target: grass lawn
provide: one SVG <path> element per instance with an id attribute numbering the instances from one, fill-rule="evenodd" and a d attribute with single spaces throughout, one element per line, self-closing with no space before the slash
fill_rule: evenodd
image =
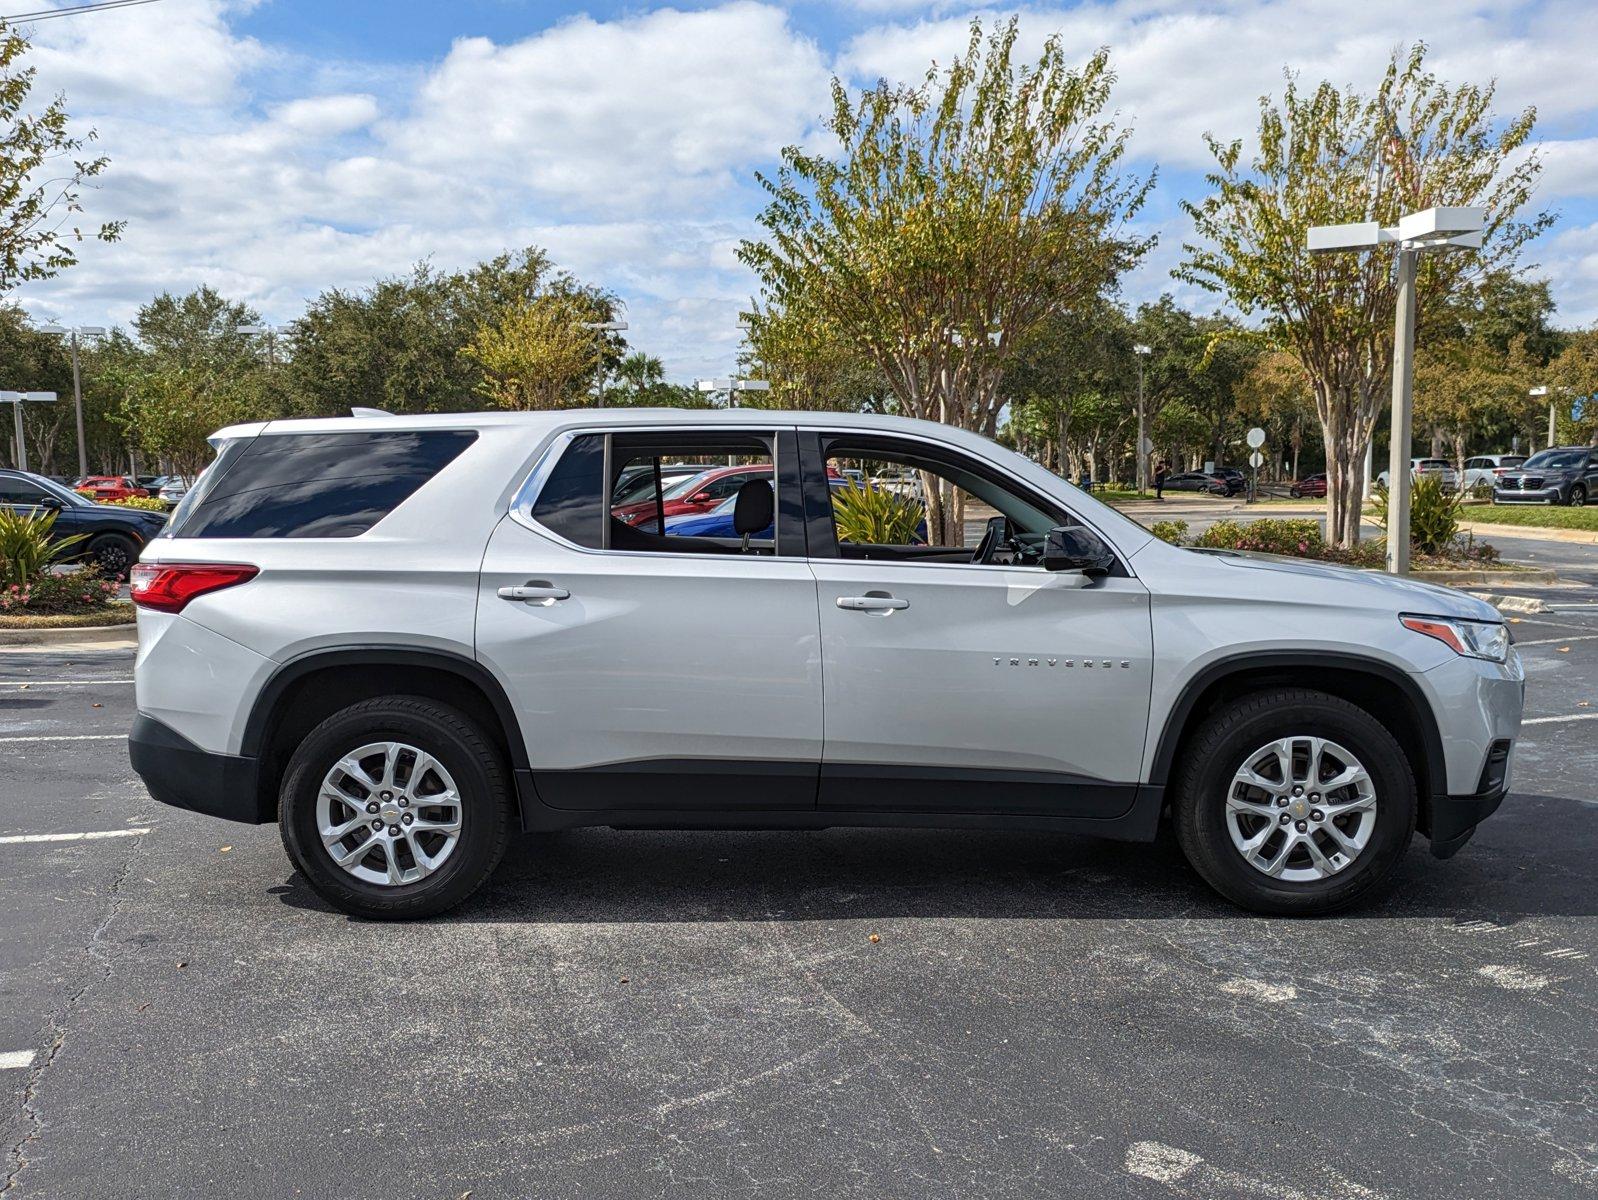
<path id="1" fill-rule="evenodd" d="M 1460 518 L 1472 522 L 1550 528 L 1561 528 L 1598 531 L 1598 507 L 1573 508 L 1564 506 L 1516 505 L 1490 505 L 1472 505 L 1461 509 Z"/>
<path id="2" fill-rule="evenodd" d="M 1155 497 L 1152 492 L 1138 492 L 1132 489 L 1106 488 L 1095 485 L 1091 493 L 1094 498 L 1107 503 L 1115 503 L 1134 500 L 1151 500 Z"/>

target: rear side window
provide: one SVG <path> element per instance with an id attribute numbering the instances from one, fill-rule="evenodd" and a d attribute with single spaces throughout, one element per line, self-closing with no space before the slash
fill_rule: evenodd
<path id="1" fill-rule="evenodd" d="M 346 538 L 365 533 L 418 490 L 477 439 L 475 431 L 397 431 L 260 435 L 226 451 L 207 474 L 203 494 L 191 494 L 192 503 L 179 510 L 169 535 L 179 538 Z"/>

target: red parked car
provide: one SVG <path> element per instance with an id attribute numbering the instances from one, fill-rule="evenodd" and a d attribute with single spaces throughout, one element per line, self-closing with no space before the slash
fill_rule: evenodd
<path id="1" fill-rule="evenodd" d="M 107 503 L 133 497 L 146 498 L 150 495 L 149 491 L 138 486 L 135 480 L 129 477 L 101 476 L 87 476 L 75 485 L 75 490 L 86 493 L 96 502 Z"/>
<path id="2" fill-rule="evenodd" d="M 1324 473 L 1319 473 L 1301 478 L 1290 487 L 1290 494 L 1292 498 L 1311 497 L 1325 497 L 1327 493 L 1327 481 Z"/>
<path id="3" fill-rule="evenodd" d="M 741 466 L 729 466 L 710 468 L 667 484 L 660 495 L 665 517 L 709 512 L 729 497 L 735 495 L 742 485 L 752 479 L 770 478 L 773 469 L 771 463 L 758 463 Z M 620 505 L 612 509 L 612 516 L 630 525 L 637 525 L 655 516 L 657 511 L 656 500 L 652 497 L 646 501 Z"/>

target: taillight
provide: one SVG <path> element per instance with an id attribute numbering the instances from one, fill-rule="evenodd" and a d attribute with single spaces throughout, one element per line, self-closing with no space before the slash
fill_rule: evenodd
<path id="1" fill-rule="evenodd" d="M 177 613 L 196 597 L 246 582 L 259 573 L 254 565 L 232 564 L 162 563 L 139 563 L 132 568 L 130 579 L 131 599 L 140 607 L 163 612 Z"/>

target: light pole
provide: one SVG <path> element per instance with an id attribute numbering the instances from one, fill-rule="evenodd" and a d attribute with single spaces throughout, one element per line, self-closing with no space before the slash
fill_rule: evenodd
<path id="1" fill-rule="evenodd" d="M 1151 346 L 1139 343 L 1133 346 L 1138 375 L 1138 385 L 1136 415 L 1136 454 L 1135 489 L 1139 494 L 1147 490 L 1147 462 L 1148 454 L 1146 426 L 1144 380 L 1144 361 L 1152 352 Z"/>
<path id="2" fill-rule="evenodd" d="M 18 469 L 25 472 L 29 469 L 26 451 L 22 406 L 25 402 L 55 402 L 58 394 L 52 391 L 0 391 L 0 402 L 8 402 L 12 404 L 14 425 L 15 451 Z"/>
<path id="3" fill-rule="evenodd" d="M 250 336 L 264 336 L 266 340 L 267 358 L 269 367 L 275 367 L 275 336 L 278 331 L 278 327 L 264 324 L 256 325 L 243 325 L 236 327 L 235 332 L 241 335 Z"/>
<path id="4" fill-rule="evenodd" d="M 627 322 L 618 320 L 611 320 L 602 322 L 587 322 L 582 325 L 582 329 L 602 333 L 626 331 L 629 327 Z M 602 357 L 596 381 L 597 392 L 596 407 L 604 407 L 605 403 L 604 387 L 606 375 Z"/>
<path id="5" fill-rule="evenodd" d="M 1479 207 L 1435 207 L 1401 217 L 1396 227 L 1385 228 L 1375 221 L 1309 228 L 1306 247 L 1312 253 L 1364 250 L 1391 243 L 1399 247 L 1396 268 L 1397 293 L 1394 348 L 1386 558 L 1386 569 L 1393 574 L 1407 574 L 1409 565 L 1415 292 L 1418 258 L 1422 252 L 1455 248 L 1480 249 L 1487 211 Z"/>
<path id="6" fill-rule="evenodd" d="M 1528 395 L 1532 397 L 1549 397 L 1549 406 L 1547 448 L 1554 447 L 1557 435 L 1556 424 L 1556 413 L 1555 402 L 1548 387 L 1544 385 L 1540 385 L 1528 389 Z"/>
<path id="7" fill-rule="evenodd" d="M 39 332 L 51 335 L 66 335 L 69 342 L 72 370 L 79 472 L 78 478 L 82 479 L 88 475 L 87 464 L 85 428 L 82 398 L 79 350 L 79 340 L 81 336 L 100 337 L 106 333 L 106 328 L 94 326 L 65 327 L 56 323 L 39 327 Z"/>
<path id="8" fill-rule="evenodd" d="M 768 392 L 771 386 L 769 382 L 764 380 L 730 378 L 731 379 L 704 379 L 696 380 L 696 387 L 701 393 L 728 392 L 728 407 L 737 407 L 737 392 Z"/>

